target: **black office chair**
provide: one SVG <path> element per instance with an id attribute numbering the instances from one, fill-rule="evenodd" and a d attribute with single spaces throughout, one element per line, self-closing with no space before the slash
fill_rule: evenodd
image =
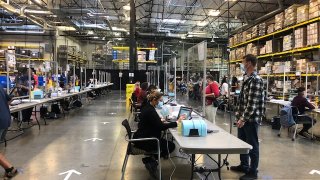
<path id="1" fill-rule="evenodd" d="M 141 106 L 142 105 L 138 103 L 133 101 L 132 98 L 129 99 L 130 103 L 130 112 L 128 120 L 129 119 L 130 119 L 132 113 L 134 117 L 134 119 L 137 123 L 139 121 L 139 117 Z"/>
<path id="2" fill-rule="evenodd" d="M 124 177 L 126 166 L 128 161 L 129 155 L 153 155 L 157 154 L 158 155 L 159 173 L 159 180 L 161 180 L 161 168 L 160 149 L 160 143 L 158 139 L 156 138 L 145 138 L 133 139 L 133 133 L 134 133 L 131 129 L 131 128 L 127 119 L 126 118 L 123 122 L 122 120 L 122 124 L 125 128 L 127 132 L 126 137 L 126 141 L 128 141 L 128 144 L 125 158 L 123 163 L 122 170 L 122 175 L 121 179 L 125 178 Z M 153 152 L 148 152 L 146 151 L 135 147 L 133 143 L 140 141 L 156 141 L 157 143 L 157 151 Z"/>

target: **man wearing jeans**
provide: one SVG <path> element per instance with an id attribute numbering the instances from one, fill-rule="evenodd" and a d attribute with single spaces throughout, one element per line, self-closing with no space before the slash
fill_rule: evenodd
<path id="1" fill-rule="evenodd" d="M 246 173 L 242 177 L 241 175 L 240 180 L 248 180 L 257 179 L 257 171 L 259 160 L 259 153 L 258 130 L 259 125 L 265 113 L 265 94 L 264 85 L 263 81 L 261 77 L 257 75 L 256 68 L 257 60 L 254 55 L 249 54 L 244 57 L 241 65 L 240 66 L 242 70 L 246 73 L 247 77 L 244 81 L 240 92 L 239 101 L 236 113 L 238 132 L 238 138 L 246 142 L 251 145 L 253 149 L 249 151 L 249 154 L 240 154 L 240 165 L 231 167 L 231 170 Z M 249 162 L 249 156 L 250 158 L 250 165 Z"/>

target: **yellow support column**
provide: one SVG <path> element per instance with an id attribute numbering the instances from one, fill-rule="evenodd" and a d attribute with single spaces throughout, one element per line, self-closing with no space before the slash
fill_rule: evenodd
<path id="1" fill-rule="evenodd" d="M 131 98 L 132 94 L 134 91 L 135 84 L 126 84 L 126 107 L 129 107 L 130 103 L 129 99 Z"/>

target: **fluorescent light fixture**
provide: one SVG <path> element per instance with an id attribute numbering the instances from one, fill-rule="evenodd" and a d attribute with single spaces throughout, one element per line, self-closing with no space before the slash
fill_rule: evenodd
<path id="1" fill-rule="evenodd" d="M 88 35 L 93 35 L 95 33 L 91 30 L 89 30 L 87 34 Z"/>
<path id="2" fill-rule="evenodd" d="M 126 22 L 127 21 L 130 21 L 130 17 L 128 16 L 129 17 L 125 17 Z"/>
<path id="3" fill-rule="evenodd" d="M 117 40 L 121 40 L 120 41 L 124 39 L 122 38 L 117 38 Z"/>
<path id="4" fill-rule="evenodd" d="M 120 36 L 122 34 L 118 32 L 115 32 L 114 35 L 116 36 Z"/>
<path id="5" fill-rule="evenodd" d="M 40 4 L 42 4 L 42 0 L 33 0 L 37 3 Z"/>
<path id="6" fill-rule="evenodd" d="M 29 9 L 25 9 L 24 13 L 25 12 L 26 13 L 39 14 L 43 14 L 48 15 L 53 14 L 49 11 L 37 10 Z"/>
<path id="7" fill-rule="evenodd" d="M 114 31 L 119 31 L 126 32 L 129 31 L 124 28 L 112 27 L 113 32 Z"/>
<path id="8" fill-rule="evenodd" d="M 186 21 L 187 20 L 174 19 L 163 19 L 164 24 L 165 23 L 174 24 L 182 23 L 183 25 Z"/>
<path id="9" fill-rule="evenodd" d="M 207 33 L 203 32 L 188 32 L 188 35 L 205 35 Z"/>
<path id="10" fill-rule="evenodd" d="M 218 16 L 220 14 L 220 10 L 210 10 L 208 14 L 210 16 Z"/>
<path id="11" fill-rule="evenodd" d="M 206 21 L 201 21 L 197 23 L 197 26 L 205 26 L 209 23 Z"/>
<path id="12" fill-rule="evenodd" d="M 98 39 L 99 37 L 98 36 L 94 36 L 93 39 Z"/>
<path id="13" fill-rule="evenodd" d="M 57 29 L 60 31 L 76 31 L 76 29 L 74 27 L 70 26 L 57 26 Z"/>
<path id="14" fill-rule="evenodd" d="M 123 6 L 123 9 L 128 11 L 132 8 L 130 8 L 130 4 L 128 3 L 127 5 Z"/>

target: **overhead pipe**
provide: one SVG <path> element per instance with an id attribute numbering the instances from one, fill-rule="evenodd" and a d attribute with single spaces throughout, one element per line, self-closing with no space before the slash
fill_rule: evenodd
<path id="1" fill-rule="evenodd" d="M 0 25 L 3 26 L 20 26 L 25 25 L 26 20 L 24 19 L 21 20 L 23 21 L 12 23 L 10 23 L 4 22 L 0 20 Z"/>
<path id="2" fill-rule="evenodd" d="M 277 9 L 254 20 L 253 23 L 249 24 L 246 25 L 241 27 L 234 31 L 236 33 L 241 32 L 239 31 L 245 30 L 257 24 L 261 23 L 261 22 L 270 18 L 283 11 L 284 10 L 284 6 L 282 0 L 277 0 L 279 7 Z"/>

